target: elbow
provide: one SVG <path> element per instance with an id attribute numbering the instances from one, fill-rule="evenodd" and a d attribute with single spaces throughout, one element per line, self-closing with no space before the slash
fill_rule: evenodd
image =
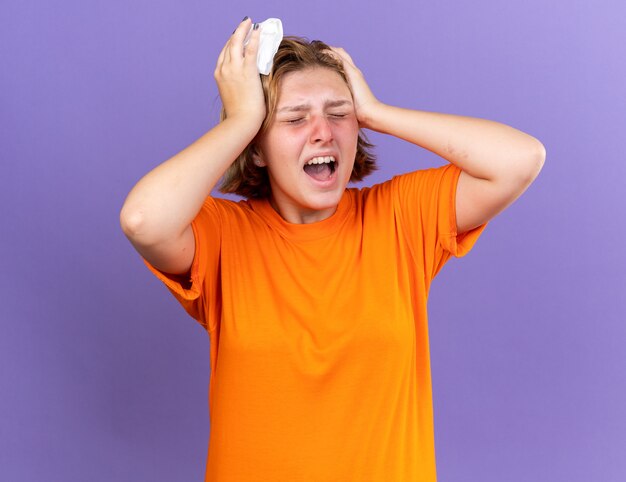
<path id="1" fill-rule="evenodd" d="M 537 146 L 537 152 L 536 156 L 538 167 L 538 172 L 542 170 L 541 169 L 544 165 L 547 154 L 545 147 L 540 141 L 537 141 L 538 145 Z"/>
<path id="2" fill-rule="evenodd" d="M 524 161 L 519 164 L 524 167 L 520 170 L 520 180 L 524 183 L 529 184 L 535 180 L 541 171 L 545 163 L 546 155 L 546 150 L 544 145 L 539 141 L 537 139 L 534 147 L 530 154 L 526 155 Z"/>
<path id="3" fill-rule="evenodd" d="M 145 218 L 143 212 L 140 210 L 131 208 L 125 203 L 120 212 L 120 227 L 128 239 L 137 239 L 142 233 L 145 223 Z"/>
<path id="4" fill-rule="evenodd" d="M 531 176 L 533 180 L 538 176 L 542 169 L 545 163 L 546 155 L 547 155 L 545 147 L 541 142 L 537 140 L 537 144 L 535 154 L 534 152 L 532 167 L 531 172 Z"/>
<path id="5" fill-rule="evenodd" d="M 121 228 L 125 235 L 134 246 L 155 246 L 163 243 L 167 243 L 180 236 L 179 232 L 172 229 L 167 229 L 168 225 L 162 217 L 154 217 L 149 210 L 147 213 L 141 205 L 132 205 L 126 204 L 121 208 L 119 219 Z"/>

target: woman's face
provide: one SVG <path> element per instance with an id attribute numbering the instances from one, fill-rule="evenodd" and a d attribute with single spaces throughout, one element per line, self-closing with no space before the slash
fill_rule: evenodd
<path id="1" fill-rule="evenodd" d="M 318 67 L 286 74 L 281 80 L 274 120 L 257 144 L 262 162 L 267 166 L 271 190 L 270 203 L 286 221 L 293 223 L 310 223 L 326 219 L 334 213 L 348 183 L 352 172 L 356 154 L 359 129 L 350 90 L 339 74 L 329 69 Z"/>

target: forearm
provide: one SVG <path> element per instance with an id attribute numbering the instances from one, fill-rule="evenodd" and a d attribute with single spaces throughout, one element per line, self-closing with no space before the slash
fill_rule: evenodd
<path id="1" fill-rule="evenodd" d="M 120 219 L 124 232 L 136 242 L 145 245 L 173 239 L 181 235 L 198 213 L 204 201 L 228 167 L 255 136 L 258 129 L 253 124 L 232 121 L 228 119 L 213 128 L 186 148 L 145 175 L 131 190 L 120 213 Z"/>
<path id="2" fill-rule="evenodd" d="M 444 158 L 474 177 L 491 180 L 515 176 L 527 176 L 537 171 L 545 157 L 545 151 L 542 144 L 535 138 L 510 126 L 489 120 L 456 115 L 406 109 L 382 104 L 378 104 L 364 123 L 364 127 L 401 138 L 426 149 Z"/>

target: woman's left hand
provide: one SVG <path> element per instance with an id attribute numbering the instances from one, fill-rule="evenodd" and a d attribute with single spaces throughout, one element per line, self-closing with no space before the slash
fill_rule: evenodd
<path id="1" fill-rule="evenodd" d="M 338 56 L 342 62 L 353 93 L 356 114 L 360 127 L 367 127 L 371 124 L 370 120 L 375 117 L 376 110 L 382 105 L 370 90 L 361 71 L 357 68 L 349 54 L 343 48 L 337 47 L 330 47 L 332 52 Z"/>

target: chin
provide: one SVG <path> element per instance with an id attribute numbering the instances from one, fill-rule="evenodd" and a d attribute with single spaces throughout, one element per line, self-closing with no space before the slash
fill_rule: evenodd
<path id="1" fill-rule="evenodd" d="M 314 194 L 308 197 L 308 203 L 311 208 L 318 210 L 328 209 L 337 207 L 343 195 L 345 188 L 338 191 L 331 191 L 319 193 Z"/>

